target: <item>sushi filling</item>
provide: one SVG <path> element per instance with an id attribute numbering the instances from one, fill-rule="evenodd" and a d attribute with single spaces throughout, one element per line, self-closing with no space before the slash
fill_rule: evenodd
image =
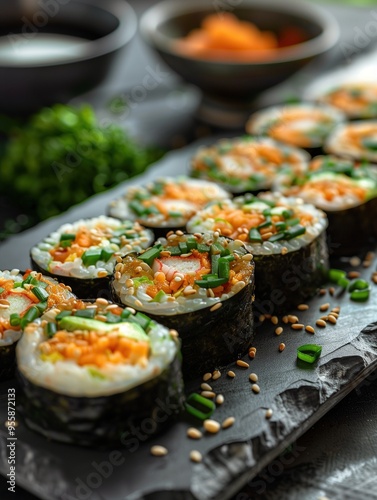
<path id="1" fill-rule="evenodd" d="M 308 244 L 324 231 L 327 225 L 326 215 L 311 205 L 303 204 L 302 200 L 294 198 L 286 198 L 278 194 L 267 193 L 257 196 L 248 195 L 220 204 L 214 204 L 200 212 L 190 220 L 187 227 L 190 232 L 218 231 L 225 236 L 243 241 L 254 255 L 261 255 L 293 251 Z"/>
<path id="2" fill-rule="evenodd" d="M 368 160 L 373 162 L 377 162 L 377 121 L 357 121 L 336 128 L 329 138 L 326 144 L 326 150 L 331 153 L 356 159 L 357 160 Z"/>
<path id="3" fill-rule="evenodd" d="M 321 99 L 319 100 L 335 107 L 343 112 L 350 118 L 373 118 L 377 117 L 377 85 L 374 83 L 348 83 L 331 90 L 319 98 Z"/>
<path id="4" fill-rule="evenodd" d="M 183 177 L 175 179 L 168 178 L 159 180 L 145 187 L 130 187 L 122 198 L 114 201 L 110 204 L 110 214 L 115 217 L 136 220 L 151 227 L 179 227 L 184 226 L 188 219 L 199 209 L 206 205 L 209 201 L 229 198 L 229 194 L 218 186 L 210 182 L 190 179 Z"/>
<path id="5" fill-rule="evenodd" d="M 114 290 L 122 303 L 152 313 L 170 315 L 183 313 L 208 307 L 227 299 L 236 294 L 250 282 L 253 270 L 252 257 L 245 249 L 242 240 L 232 241 L 222 237 L 206 235 L 185 235 L 172 233 L 165 239 L 161 238 L 157 244 L 138 256 L 130 255 L 125 257 L 122 263 L 118 264 L 116 269 L 120 274 L 120 278 L 113 281 Z"/>
<path id="6" fill-rule="evenodd" d="M 248 133 L 260 135 L 266 135 L 274 139 L 290 145 L 306 148 L 318 147 L 322 145 L 327 136 L 336 125 L 344 120 L 343 114 L 334 108 L 327 106 L 321 106 L 306 104 L 295 104 L 278 107 L 269 108 L 253 114 L 246 126 Z"/>
<path id="7" fill-rule="evenodd" d="M 150 320 L 146 315 L 139 313 L 134 314 L 129 310 L 114 305 L 106 306 L 96 303 L 88 304 L 75 300 L 69 305 L 63 305 L 48 312 L 26 328 L 25 333 L 17 348 L 18 366 L 23 375 L 36 384 L 60 393 L 73 396 L 98 396 L 127 390 L 159 375 L 173 360 L 177 352 L 177 344 L 171 336 L 168 329 Z"/>
<path id="8" fill-rule="evenodd" d="M 21 336 L 22 330 L 31 322 L 40 316 L 47 309 L 68 298 L 71 294 L 69 289 L 64 285 L 60 284 L 49 278 L 44 277 L 39 273 L 32 271 L 28 271 L 22 275 L 18 270 L 0 272 L 0 346 L 10 345 L 18 340 Z"/>
<path id="9" fill-rule="evenodd" d="M 116 261 L 116 257 L 134 251 L 139 251 L 149 245 L 153 238 L 151 231 L 142 227 L 137 223 L 122 221 L 102 216 L 87 220 L 80 220 L 72 224 L 65 224 L 57 231 L 51 234 L 31 250 L 32 259 L 44 270 L 56 275 L 87 279 L 105 277 L 112 274 Z"/>
<path id="10" fill-rule="evenodd" d="M 269 189 L 275 175 L 282 170 L 289 170 L 296 174 L 306 170 L 309 157 L 306 152 L 277 142 L 267 138 L 257 138 L 249 137 L 244 139 L 228 140 L 222 140 L 213 146 L 200 149 L 198 153 L 192 160 L 192 171 L 194 176 L 209 179 L 227 186 L 233 192 L 242 192 L 248 190 Z"/>

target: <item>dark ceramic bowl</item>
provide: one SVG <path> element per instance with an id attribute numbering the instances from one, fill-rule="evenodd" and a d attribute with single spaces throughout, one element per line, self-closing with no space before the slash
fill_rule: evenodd
<path id="1" fill-rule="evenodd" d="M 43 106 L 58 102 L 65 102 L 75 96 L 96 86 L 105 78 L 116 56 L 130 41 L 136 32 L 137 20 L 133 9 L 123 0 L 53 0 L 49 2 L 41 2 L 37 0 L 0 0 L 0 113 L 25 114 L 36 111 Z"/>
<path id="2" fill-rule="evenodd" d="M 234 121 L 238 120 L 237 110 L 242 110 L 244 104 L 260 92 L 284 81 L 313 59 L 329 51 L 337 42 L 339 35 L 339 29 L 336 21 L 330 14 L 321 8 L 311 4 L 292 0 L 242 0 L 230 11 L 239 18 L 253 22 L 262 30 L 270 30 L 277 33 L 285 26 L 301 28 L 307 36 L 307 41 L 290 47 L 279 48 L 277 57 L 266 61 L 246 62 L 216 61 L 192 58 L 179 53 L 175 47 L 175 40 L 184 36 L 193 29 L 199 27 L 203 18 L 208 14 L 216 12 L 216 3 L 211 0 L 190 0 L 190 2 L 179 2 L 175 0 L 166 0 L 149 9 L 142 17 L 140 26 L 143 37 L 158 53 L 170 67 L 186 80 L 200 87 L 204 94 L 207 103 L 213 103 L 205 111 L 208 115 L 201 117 L 210 122 L 218 114 L 215 109 L 222 105 L 230 110 L 234 110 Z M 228 119 L 232 120 L 232 115 L 228 113 Z"/>

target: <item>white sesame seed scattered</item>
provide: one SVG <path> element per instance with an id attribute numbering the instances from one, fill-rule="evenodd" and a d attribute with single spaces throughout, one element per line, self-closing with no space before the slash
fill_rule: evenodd
<path id="1" fill-rule="evenodd" d="M 249 376 L 249 380 L 253 382 L 257 382 L 258 380 L 258 378 L 257 374 L 253 373 L 252 372 Z"/>
<path id="2" fill-rule="evenodd" d="M 307 325 L 305 328 L 306 331 L 312 334 L 316 333 L 315 332 L 314 328 L 311 325 Z"/>
<path id="3" fill-rule="evenodd" d="M 230 378 L 234 378 L 236 377 L 236 373 L 235 375 L 234 371 L 229 370 L 227 373 L 227 374 Z"/>
<path id="4" fill-rule="evenodd" d="M 221 427 L 219 422 L 215 421 L 216 420 L 206 419 L 208 420 L 204 420 L 203 425 L 204 428 L 207 432 L 215 434 L 215 433 L 219 432 L 220 428 Z"/>
<path id="5" fill-rule="evenodd" d="M 201 395 L 204 397 L 208 399 L 213 399 L 217 396 L 216 395 L 213 391 L 203 391 L 202 390 Z"/>
<path id="6" fill-rule="evenodd" d="M 191 427 L 187 429 L 187 437 L 188 437 L 192 439 L 201 439 L 202 437 L 202 433 L 200 430 L 193 427 Z"/>
<path id="7" fill-rule="evenodd" d="M 325 303 L 321 305 L 319 309 L 322 312 L 327 311 L 329 309 L 330 305 L 329 303 Z"/>
<path id="8" fill-rule="evenodd" d="M 279 324 L 278 323 L 278 317 L 276 316 L 272 316 L 271 318 L 271 322 L 275 325 Z"/>
<path id="9" fill-rule="evenodd" d="M 307 310 L 309 309 L 309 305 L 307 304 L 299 304 L 297 307 L 298 310 L 303 311 Z"/>
<path id="10" fill-rule="evenodd" d="M 316 325 L 322 327 L 322 328 L 326 327 L 326 323 L 323 319 L 319 319 L 316 321 Z"/>
<path id="11" fill-rule="evenodd" d="M 201 389 L 204 391 L 212 391 L 212 387 L 208 384 L 206 383 L 202 383 L 201 385 Z"/>
<path id="12" fill-rule="evenodd" d="M 260 393 L 260 388 L 258 384 L 253 384 L 251 387 L 252 391 L 257 394 Z"/>
<path id="13" fill-rule="evenodd" d="M 277 335 L 281 335 L 282 331 L 283 333 L 283 328 L 281 327 L 277 327 L 275 330 L 275 334 Z"/>
<path id="14" fill-rule="evenodd" d="M 236 363 L 239 367 L 245 368 L 249 368 L 250 365 L 246 362 L 242 360 L 237 360 Z"/>
<path id="15" fill-rule="evenodd" d="M 222 423 L 222 428 L 225 429 L 226 429 L 234 425 L 235 421 L 235 417 L 231 417 L 233 416 L 226 418 Z"/>
<path id="16" fill-rule="evenodd" d="M 333 324 L 336 324 L 337 322 L 337 318 L 331 314 L 329 314 L 328 319 L 329 322 Z"/>
<path id="17" fill-rule="evenodd" d="M 285 343 L 280 343 L 279 346 L 278 350 L 280 351 L 278 352 L 282 352 L 285 348 L 285 346 L 286 348 Z"/>
<path id="18" fill-rule="evenodd" d="M 270 408 L 266 410 L 265 417 L 266 419 L 270 419 L 272 417 L 273 413 L 272 409 Z"/>
<path id="19" fill-rule="evenodd" d="M 295 330 L 302 330 L 304 327 L 304 325 L 300 323 L 295 323 L 291 325 L 291 328 Z"/>
<path id="20" fill-rule="evenodd" d="M 164 447 L 159 445 L 156 445 L 151 447 L 150 452 L 153 456 L 159 457 L 164 456 L 168 454 L 168 452 L 167 448 Z"/>
<path id="21" fill-rule="evenodd" d="M 218 394 L 215 400 L 215 401 L 217 405 L 222 405 L 224 402 L 224 396 L 222 394 Z"/>
<path id="22" fill-rule="evenodd" d="M 217 302 L 217 303 L 213 305 L 210 309 L 211 312 L 213 312 L 217 310 L 222 307 L 222 303 L 221 302 Z"/>
<path id="23" fill-rule="evenodd" d="M 192 450 L 190 453 L 190 459 L 192 462 L 199 463 L 202 461 L 202 455 L 199 451 L 195 450 Z"/>
<path id="24" fill-rule="evenodd" d="M 207 373 L 203 375 L 203 379 L 205 382 L 211 379 L 212 378 L 212 374 L 211 373 Z"/>
<path id="25" fill-rule="evenodd" d="M 215 370 L 212 375 L 212 379 L 215 380 L 219 379 L 221 376 L 221 372 L 219 370 Z"/>

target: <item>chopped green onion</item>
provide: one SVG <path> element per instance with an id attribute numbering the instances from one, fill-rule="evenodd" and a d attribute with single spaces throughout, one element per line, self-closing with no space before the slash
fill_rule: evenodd
<path id="1" fill-rule="evenodd" d="M 72 312 L 67 310 L 64 310 L 62 311 L 56 315 L 55 320 L 58 322 L 63 319 L 63 318 L 67 316 L 71 316 L 72 314 Z"/>
<path id="2" fill-rule="evenodd" d="M 218 272 L 219 278 L 223 278 L 229 280 L 230 270 L 230 265 L 229 261 L 222 258 L 220 258 L 218 262 Z"/>
<path id="3" fill-rule="evenodd" d="M 257 226 L 258 229 L 260 229 L 268 227 L 272 225 L 272 222 L 271 217 L 267 216 L 265 221 Z"/>
<path id="4" fill-rule="evenodd" d="M 181 255 L 181 251 L 178 245 L 176 246 L 169 246 L 165 247 L 165 251 L 169 251 L 172 256 L 179 256 Z"/>
<path id="5" fill-rule="evenodd" d="M 48 302 L 47 301 L 43 301 L 45 302 L 40 302 L 35 305 L 35 306 L 39 311 L 41 315 L 47 308 L 48 304 Z"/>
<path id="6" fill-rule="evenodd" d="M 251 228 L 249 231 L 248 238 L 250 242 L 257 242 L 262 243 L 262 238 L 259 232 L 256 228 Z"/>
<path id="7" fill-rule="evenodd" d="M 48 292 L 43 288 L 42 287 L 34 286 L 31 291 L 41 302 L 46 302 L 49 296 Z"/>
<path id="8" fill-rule="evenodd" d="M 100 248 L 89 248 L 89 249 L 85 251 L 82 255 L 82 261 L 85 267 L 86 266 L 95 265 L 101 257 L 102 249 Z"/>
<path id="9" fill-rule="evenodd" d="M 180 249 L 182 254 L 186 254 L 189 253 L 189 248 L 187 242 L 180 242 L 178 246 L 179 246 Z"/>
<path id="10" fill-rule="evenodd" d="M 306 344 L 299 347 L 298 346 L 297 353 L 297 358 L 308 363 L 312 364 L 318 359 L 321 354 L 322 350 L 322 346 L 315 344 Z"/>
<path id="11" fill-rule="evenodd" d="M 285 239 L 290 240 L 299 236 L 305 234 L 306 230 L 305 226 L 297 225 L 292 227 L 285 232 Z"/>
<path id="12" fill-rule="evenodd" d="M 46 333 L 49 338 L 52 338 L 55 334 L 57 331 L 57 327 L 55 323 L 53 322 L 48 322 L 46 326 Z"/>
<path id="13" fill-rule="evenodd" d="M 120 315 L 120 316 L 122 320 L 127 319 L 128 319 L 131 314 L 132 314 L 130 310 L 128 309 L 123 309 L 123 310 Z"/>
<path id="14" fill-rule="evenodd" d="M 275 226 L 278 232 L 284 231 L 287 227 L 287 223 L 285 222 L 279 221 L 281 222 L 277 222 L 276 221 Z"/>
<path id="15" fill-rule="evenodd" d="M 137 312 L 135 315 L 130 318 L 130 321 L 133 321 L 137 323 L 146 331 L 151 322 L 151 319 L 146 315 L 140 312 Z"/>
<path id="16" fill-rule="evenodd" d="M 272 243 L 276 241 L 278 241 L 286 238 L 286 236 L 285 232 L 279 232 L 277 233 L 272 235 L 268 240 L 269 241 Z"/>
<path id="17" fill-rule="evenodd" d="M 60 244 L 63 241 L 71 241 L 75 240 L 76 236 L 75 234 L 71 233 L 62 233 L 60 237 Z"/>
<path id="18" fill-rule="evenodd" d="M 190 237 L 192 236 L 188 237 L 186 241 L 188 249 L 190 250 L 198 248 L 197 247 L 197 241 L 195 237 Z"/>
<path id="19" fill-rule="evenodd" d="M 114 255 L 114 251 L 112 248 L 106 247 L 108 248 L 102 248 L 100 259 L 101 260 L 105 262 L 108 262 L 110 258 Z"/>
<path id="20" fill-rule="evenodd" d="M 25 328 L 28 324 L 36 319 L 40 316 L 40 312 L 37 307 L 33 306 L 25 313 L 21 320 L 21 328 Z"/>
<path id="21" fill-rule="evenodd" d="M 211 279 L 207 279 L 197 280 L 195 282 L 199 287 L 204 288 L 215 288 L 224 284 L 227 283 L 229 278 L 215 278 Z"/>
<path id="22" fill-rule="evenodd" d="M 338 284 L 341 288 L 346 289 L 349 285 L 350 281 L 346 278 L 345 277 L 341 277 L 337 282 L 337 286 Z"/>
<path id="23" fill-rule="evenodd" d="M 21 321 L 19 314 L 15 313 L 14 313 L 10 315 L 10 325 L 13 326 L 19 326 Z"/>
<path id="24" fill-rule="evenodd" d="M 114 314 L 110 312 L 109 311 L 106 315 L 106 322 L 109 323 L 117 323 L 121 322 L 121 317 L 118 315 Z"/>
<path id="25" fill-rule="evenodd" d="M 210 246 L 204 244 L 198 243 L 197 248 L 197 250 L 201 253 L 211 252 L 210 251 Z"/>
<path id="26" fill-rule="evenodd" d="M 13 286 L 13 288 L 17 288 L 22 287 L 23 283 L 24 282 L 15 282 Z"/>
<path id="27" fill-rule="evenodd" d="M 366 289 L 361 289 L 363 290 L 357 289 L 353 290 L 350 295 L 351 300 L 361 302 L 367 301 L 369 298 L 370 292 L 370 288 Z"/>
<path id="28" fill-rule="evenodd" d="M 71 246 L 72 242 L 71 240 L 65 240 L 60 242 L 60 247 L 63 248 L 67 248 Z"/>
<path id="29" fill-rule="evenodd" d="M 342 270 L 338 269 L 330 269 L 328 272 L 328 280 L 331 282 L 338 284 L 339 280 L 342 278 L 346 278 L 346 272 Z"/>
<path id="30" fill-rule="evenodd" d="M 92 308 L 94 309 L 80 309 L 75 312 L 74 316 L 79 317 L 85 318 L 89 318 L 93 319 L 96 315 L 97 313 L 96 309 Z"/>
<path id="31" fill-rule="evenodd" d="M 281 215 L 286 219 L 290 219 L 294 214 L 294 211 L 292 210 L 283 210 Z"/>
<path id="32" fill-rule="evenodd" d="M 166 294 L 163 290 L 159 290 L 158 292 L 152 300 L 152 302 L 161 302 L 161 301 L 166 295 Z"/>
<path id="33" fill-rule="evenodd" d="M 153 262 L 155 258 L 158 258 L 162 250 L 162 244 L 158 244 L 154 246 L 145 251 L 143 254 L 139 255 L 139 257 L 138 258 L 150 266 Z"/>
<path id="34" fill-rule="evenodd" d="M 360 291 L 361 290 L 369 289 L 369 283 L 366 281 L 362 279 L 358 279 L 358 278 L 351 281 L 348 287 L 348 292 L 350 292 L 350 293 L 356 290 Z"/>
<path id="35" fill-rule="evenodd" d="M 168 214 L 169 217 L 174 218 L 178 218 L 183 217 L 183 214 L 181 212 L 175 211 L 169 211 Z"/>
<path id="36" fill-rule="evenodd" d="M 4 288 L 0 287 L 0 294 L 1 294 L 6 290 Z"/>
<path id="37" fill-rule="evenodd" d="M 211 255 L 211 272 L 216 275 L 218 274 L 218 268 L 220 256 L 220 254 L 215 254 Z"/>
<path id="38" fill-rule="evenodd" d="M 290 227 L 293 226 L 295 226 L 299 224 L 300 223 L 300 219 L 298 218 L 293 218 L 286 220 L 285 224 Z"/>
<path id="39" fill-rule="evenodd" d="M 186 400 L 185 405 L 186 412 L 195 417 L 203 421 L 211 417 L 214 412 L 216 407 L 214 402 L 196 393 L 193 393 L 188 396 Z"/>
<path id="40" fill-rule="evenodd" d="M 147 211 L 146 207 L 144 207 L 144 205 L 138 201 L 136 200 L 134 200 L 129 203 L 129 208 L 139 216 L 141 216 L 146 215 Z"/>

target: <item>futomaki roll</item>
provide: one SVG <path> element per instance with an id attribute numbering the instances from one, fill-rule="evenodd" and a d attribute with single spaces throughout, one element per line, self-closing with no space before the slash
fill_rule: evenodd
<path id="1" fill-rule="evenodd" d="M 200 148 L 192 160 L 192 176 L 207 179 L 218 183 L 234 194 L 238 194 L 250 191 L 255 192 L 270 189 L 277 173 L 287 170 L 296 174 L 305 171 L 310 158 L 307 152 L 278 142 L 268 138 L 245 137 L 233 139 L 223 139 L 211 146 Z"/>
<path id="2" fill-rule="evenodd" d="M 313 159 L 308 172 L 305 176 L 290 178 L 286 176 L 278 180 L 277 188 L 287 195 L 297 196 L 321 209 L 327 214 L 329 225 L 327 230 L 329 239 L 329 248 L 331 253 L 341 255 L 352 254 L 360 251 L 360 247 L 377 237 L 377 166 L 361 163 L 356 163 L 352 161 L 332 156 L 321 156 Z"/>
<path id="3" fill-rule="evenodd" d="M 377 118 L 377 82 L 350 82 L 339 85 L 334 88 L 332 88 L 318 97 L 319 101 L 330 105 L 340 110 L 350 119 Z"/>
<path id="4" fill-rule="evenodd" d="M 329 106 L 306 103 L 294 104 L 271 107 L 254 113 L 250 118 L 246 126 L 247 133 L 258 135 L 265 135 L 284 143 L 310 150 L 316 149 L 322 147 L 327 137 L 336 125 L 343 122 L 345 119 L 344 115 L 338 110 Z"/>
<path id="5" fill-rule="evenodd" d="M 150 245 L 154 238 L 153 234 L 149 229 L 145 229 L 136 222 L 122 221 L 109 217 L 101 216 L 93 218 L 65 224 L 31 249 L 31 257 L 33 268 L 52 277 L 57 277 L 72 288 L 76 295 L 82 298 L 94 298 L 100 295 L 108 296 L 108 287 L 110 278 L 113 272 L 117 257 L 133 251 L 140 251 Z"/>
<path id="6" fill-rule="evenodd" d="M 247 195 L 222 203 L 215 203 L 200 212 L 190 220 L 187 226 L 188 231 L 211 232 L 216 231 L 223 235 L 243 241 L 248 250 L 253 254 L 255 263 L 256 298 L 254 308 L 260 313 L 270 314 L 285 311 L 311 297 L 325 280 L 328 263 L 325 232 L 327 225 L 326 215 L 312 205 L 304 204 L 301 199 L 284 197 L 279 194 L 262 193 L 257 196 Z"/>
<path id="7" fill-rule="evenodd" d="M 163 324 L 178 331 L 182 341 L 183 367 L 184 373 L 189 377 L 199 376 L 203 371 L 232 362 L 247 350 L 253 337 L 254 264 L 251 255 L 245 248 L 242 240 L 233 240 L 217 235 L 200 234 L 190 235 L 178 231 L 162 238 L 152 247 L 140 254 L 131 254 L 123 258 L 123 262 L 117 265 L 112 285 L 116 301 L 146 313 Z"/>
<path id="8" fill-rule="evenodd" d="M 325 150 L 330 153 L 343 157 L 345 157 L 360 161 L 367 161 L 377 163 L 377 120 L 362 120 L 338 126 L 329 137 L 326 143 Z"/>
<path id="9" fill-rule="evenodd" d="M 214 183 L 202 180 L 191 179 L 183 176 L 175 178 L 162 178 L 145 186 L 134 186 L 129 188 L 122 197 L 111 202 L 109 208 L 110 215 L 117 218 L 135 220 L 154 231 L 157 237 L 165 235 L 169 230 L 184 228 L 187 221 L 201 208 L 211 201 L 230 198 L 230 194 Z"/>
<path id="10" fill-rule="evenodd" d="M 132 442 L 133 429 L 147 422 L 145 434 L 152 435 L 156 433 L 181 411 L 183 402 L 183 386 L 180 368 L 179 344 L 176 334 L 142 314 L 117 306 L 102 298 L 90 303 L 74 300 L 60 304 L 27 326 L 17 348 L 17 373 L 20 390 L 19 399 L 20 411 L 28 426 L 48 438 L 77 445 L 101 447 L 120 447 Z"/>
<path id="11" fill-rule="evenodd" d="M 44 311 L 69 298 L 74 297 L 69 287 L 59 283 L 55 280 L 34 271 L 28 271 L 22 273 L 17 269 L 9 271 L 0 271 L 0 380 L 4 380 L 13 376 L 15 364 L 15 351 L 16 345 L 22 334 L 23 329 L 31 322 L 40 316 Z"/>

